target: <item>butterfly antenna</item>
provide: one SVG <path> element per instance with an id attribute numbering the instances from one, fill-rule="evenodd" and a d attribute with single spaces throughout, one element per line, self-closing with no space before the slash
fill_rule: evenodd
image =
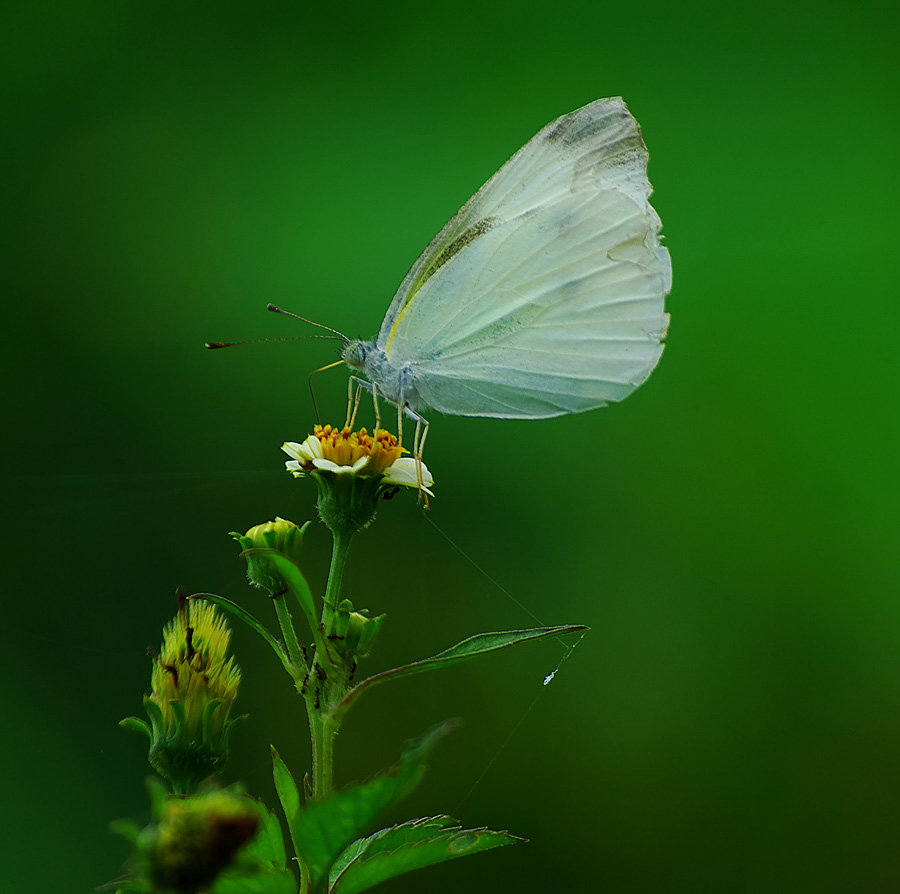
<path id="1" fill-rule="evenodd" d="M 252 344 L 276 342 L 284 342 L 301 340 L 311 338 L 320 338 L 334 340 L 334 336 L 314 335 L 308 335 L 304 336 L 268 337 L 231 342 L 208 342 L 203 346 L 209 349 L 217 349 Z"/>
<path id="2" fill-rule="evenodd" d="M 293 317 L 309 324 L 326 330 L 332 333 L 346 343 L 350 341 L 348 337 L 336 330 L 323 324 L 318 323 L 301 316 L 278 307 L 270 303 L 266 306 L 269 311 Z"/>

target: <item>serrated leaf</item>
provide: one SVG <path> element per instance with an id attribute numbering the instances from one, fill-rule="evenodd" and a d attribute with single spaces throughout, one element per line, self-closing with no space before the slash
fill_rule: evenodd
<path id="1" fill-rule="evenodd" d="M 361 682 L 348 693 L 335 711 L 335 718 L 340 720 L 352 704 L 365 692 L 385 681 L 414 675 L 458 663 L 466 660 L 520 643 L 550 636 L 555 636 L 587 630 L 585 625 L 564 625 L 560 626 L 477 634 L 466 639 L 432 657 L 388 670 L 372 676 Z"/>
<path id="2" fill-rule="evenodd" d="M 331 869 L 328 883 L 332 885 L 348 865 L 371 847 L 379 836 L 383 836 L 388 832 L 396 833 L 396 837 L 391 839 L 394 847 L 404 843 L 418 840 L 419 834 L 418 829 L 427 827 L 435 831 L 439 831 L 448 826 L 459 826 L 458 821 L 451 817 L 444 815 L 439 815 L 410 821 L 379 832 L 372 836 L 354 841 L 339 855 Z M 408 830 L 410 834 L 407 838 L 403 833 Z"/>
<path id="3" fill-rule="evenodd" d="M 191 595 L 189 599 L 202 599 L 219 607 L 240 620 L 256 633 L 272 648 L 287 671 L 293 675 L 294 671 L 291 665 L 289 656 L 282 645 L 266 627 L 251 614 L 239 605 L 224 597 L 210 593 L 196 593 Z"/>
<path id="4" fill-rule="evenodd" d="M 475 829 L 462 829 L 457 821 L 447 817 L 436 817 L 422 820 L 414 820 L 376 833 L 368 838 L 353 843 L 348 850 L 355 852 L 355 856 L 347 862 L 341 854 L 334 867 L 343 866 L 341 870 L 332 872 L 329 894 L 357 894 L 391 878 L 431 865 L 522 841 L 516 836 L 483 828 Z"/>
<path id="5" fill-rule="evenodd" d="M 312 888 L 316 887 L 327 875 L 336 857 L 386 809 L 404 797 L 416 787 L 424 774 L 426 758 L 438 741 L 456 727 L 457 721 L 448 721 L 429 731 L 418 740 L 409 744 L 397 764 L 365 783 L 351 787 L 310 803 L 300 812 L 291 827 L 291 834 L 298 855 L 309 870 Z"/>

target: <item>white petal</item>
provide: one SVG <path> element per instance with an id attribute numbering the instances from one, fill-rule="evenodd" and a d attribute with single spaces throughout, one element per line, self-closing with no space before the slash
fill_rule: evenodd
<path id="1" fill-rule="evenodd" d="M 302 462 L 308 462 L 317 457 L 322 457 L 322 449 L 320 440 L 315 436 L 311 434 L 303 443 L 291 442 L 285 442 L 282 446 L 282 450 L 293 458 Z"/>
<path id="2" fill-rule="evenodd" d="M 368 462 L 368 456 L 362 456 L 356 462 L 351 465 L 339 465 L 328 459 L 318 457 L 312 459 L 313 465 L 318 469 L 335 473 L 344 474 L 354 474 L 360 471 Z"/>
<path id="3" fill-rule="evenodd" d="M 369 462 L 369 456 L 365 455 L 359 458 L 353 465 L 347 468 L 352 471 L 355 472 L 361 471 Z"/>
<path id="4" fill-rule="evenodd" d="M 385 479 L 387 483 L 399 484 L 418 487 L 418 479 L 417 465 L 421 465 L 421 472 L 423 489 L 430 493 L 427 488 L 434 484 L 434 479 L 427 467 L 424 463 L 419 463 L 412 457 L 403 457 L 396 460 L 385 472 Z"/>
<path id="5" fill-rule="evenodd" d="M 349 471 L 351 467 L 345 466 L 341 466 L 328 459 L 319 457 L 311 459 L 313 464 L 318 470 L 327 471 L 335 473 L 340 473 Z"/>

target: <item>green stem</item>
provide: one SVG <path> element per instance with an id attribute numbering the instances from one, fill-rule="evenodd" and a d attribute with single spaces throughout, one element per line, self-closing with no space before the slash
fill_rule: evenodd
<path id="1" fill-rule="evenodd" d="M 324 655 L 317 655 L 307 683 L 305 696 L 309 720 L 312 748 L 312 797 L 317 800 L 326 796 L 333 790 L 334 758 L 334 742 L 340 723 L 332 715 L 332 706 L 341 702 L 349 687 L 342 674 L 336 673 L 337 667 Z M 333 529 L 333 547 L 331 564 L 323 602 L 321 625 L 325 645 L 332 632 L 351 540 L 352 532 L 345 529 Z M 317 661 L 325 672 L 321 680 L 316 665 Z"/>
<path id="2" fill-rule="evenodd" d="M 302 657 L 299 641 L 292 621 L 292 617 L 286 603 L 285 592 L 276 594 L 272 597 L 276 613 L 291 663 L 298 672 L 307 672 L 306 664 Z"/>
<path id="3" fill-rule="evenodd" d="M 341 585 L 353 532 L 337 528 L 332 530 L 333 538 L 332 560 L 325 592 L 322 619 L 322 624 L 326 637 L 332 633 L 335 612 L 340 599 Z"/>
<path id="4" fill-rule="evenodd" d="M 310 712 L 310 724 L 312 747 L 312 797 L 317 800 L 326 796 L 333 790 L 334 750 L 334 741 L 337 731 L 328 716 L 319 711 L 314 710 Z"/>

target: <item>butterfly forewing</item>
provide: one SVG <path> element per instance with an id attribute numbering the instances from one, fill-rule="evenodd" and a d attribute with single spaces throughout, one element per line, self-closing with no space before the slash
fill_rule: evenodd
<path id="1" fill-rule="evenodd" d="M 410 364 L 421 401 L 435 409 L 452 414 L 534 418 L 590 409 L 625 397 L 648 376 L 659 359 L 668 318 L 662 306 L 671 281 L 669 254 L 659 243 L 659 218 L 648 203 L 651 188 L 646 176 L 647 154 L 637 125 L 621 99 L 605 99 L 553 121 L 517 152 L 450 220 L 409 271 L 391 305 L 377 340 L 395 368 Z"/>

